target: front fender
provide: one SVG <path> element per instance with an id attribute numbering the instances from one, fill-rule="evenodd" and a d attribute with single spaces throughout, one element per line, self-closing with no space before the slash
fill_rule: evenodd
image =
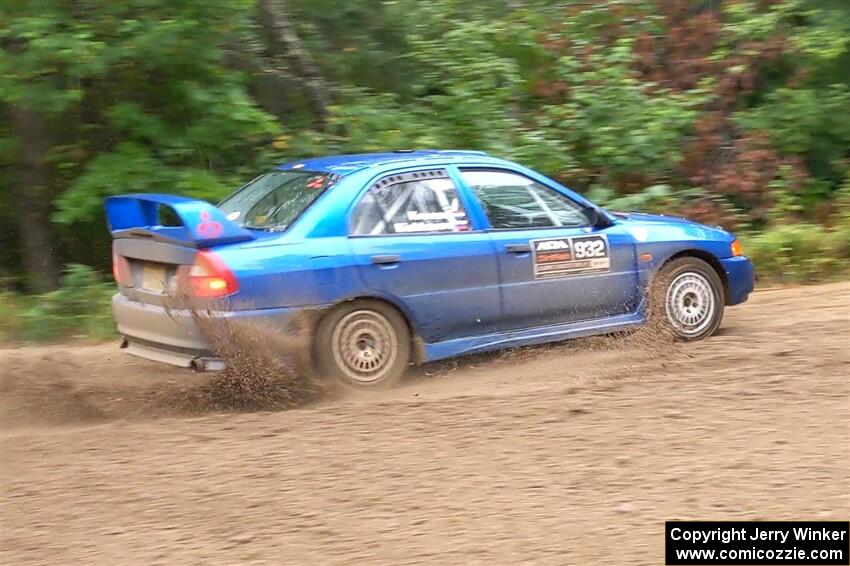
<path id="1" fill-rule="evenodd" d="M 732 257 L 731 245 L 735 238 L 733 234 L 719 228 L 704 225 L 683 219 L 661 216 L 638 214 L 629 214 L 620 220 L 621 225 L 634 238 L 636 255 L 638 259 L 638 275 L 641 285 L 645 288 L 660 268 L 672 258 L 679 255 L 689 254 L 709 260 L 718 271 L 722 271 L 720 261 Z M 725 273 L 719 273 L 725 282 Z"/>

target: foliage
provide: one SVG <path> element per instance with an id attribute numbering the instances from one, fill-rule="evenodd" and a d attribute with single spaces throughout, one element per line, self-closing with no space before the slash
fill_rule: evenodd
<path id="1" fill-rule="evenodd" d="M 248 91 L 249 76 L 228 66 L 229 45 L 245 32 L 253 2 L 245 0 L 213 0 L 208 2 L 131 0 L 122 2 L 47 0 L 2 3 L 0 12 L 0 113 L 29 111 L 43 124 L 42 141 L 47 147 L 46 153 L 35 157 L 33 166 L 48 166 L 45 173 L 55 212 L 51 227 L 49 218 L 43 219 L 58 243 L 62 258 L 105 266 L 109 260 L 105 246 L 90 246 L 89 241 L 103 242 L 102 198 L 110 194 L 159 190 L 214 199 L 267 162 L 270 142 L 281 129 L 274 117 L 261 109 Z M 0 163 L 16 163 L 27 125 L 0 129 Z M 7 203 L 12 207 L 33 206 L 25 200 L 31 188 L 21 190 L 23 199 Z M 2 267 L 14 272 L 15 266 L 4 255 Z"/>
<path id="2" fill-rule="evenodd" d="M 837 192 L 830 213 L 823 224 L 795 222 L 793 216 L 779 214 L 782 208 L 773 212 L 771 224 L 764 230 L 743 235 L 742 239 L 745 251 L 754 261 L 758 275 L 762 281 L 781 283 L 806 283 L 850 275 L 850 177 Z M 798 209 L 794 208 L 792 214 L 797 213 Z"/>
<path id="3" fill-rule="evenodd" d="M 791 283 L 807 283 L 824 280 L 840 276 L 847 276 L 850 271 L 850 223 L 831 228 L 820 225 L 800 223 L 774 227 L 742 238 L 744 250 L 752 259 L 757 267 L 757 272 L 760 282 Z"/>
<path id="4" fill-rule="evenodd" d="M 708 224 L 718 225 L 728 230 L 734 230 L 746 226 L 741 211 L 725 198 L 698 188 L 681 189 L 675 190 L 668 185 L 654 185 L 642 191 L 623 196 L 617 196 L 615 191 L 601 187 L 594 187 L 587 195 L 591 200 L 614 211 L 625 212 L 644 212 L 680 216 Z"/>
<path id="5" fill-rule="evenodd" d="M 29 110 L 42 128 L 28 128 L 19 120 L 0 120 L 0 165 L 13 173 L 0 178 L 0 245 L 0 272 L 21 287 L 28 253 L 23 215 L 42 194 L 51 207 L 36 229 L 49 231 L 53 242 L 57 264 L 84 263 L 106 270 L 110 255 L 100 203 L 105 195 L 138 191 L 178 193 L 214 201 L 270 164 L 309 155 L 403 148 L 442 147 L 481 149 L 522 162 L 614 206 L 662 211 L 739 229 L 778 231 L 791 239 L 788 222 L 823 223 L 837 205 L 850 169 L 850 95 L 850 4 L 843 0 L 616 1 L 470 0 L 289 0 L 277 2 L 331 90 L 328 121 L 316 122 L 304 91 L 302 69 L 285 58 L 275 59 L 254 0 L 126 0 L 24 0 L 0 4 L 0 115 Z M 43 146 L 43 154 L 30 155 L 29 166 L 41 169 L 45 190 L 22 188 L 24 153 Z"/>
<path id="6" fill-rule="evenodd" d="M 839 2 L 741 0 L 725 3 L 655 2 L 529 3 L 519 9 L 508 2 L 482 2 L 476 8 L 460 0 L 436 0 L 427 3 L 387 2 L 370 20 L 363 2 L 346 3 L 348 14 L 360 21 L 396 22 L 392 34 L 379 40 L 354 29 L 334 27 L 330 16 L 303 25 L 304 36 L 321 52 L 332 42 L 342 49 L 333 56 L 323 52 L 329 74 L 343 60 L 360 70 L 366 60 L 378 60 L 386 74 L 362 79 L 347 75 L 358 88 L 339 91 L 334 132 L 294 138 L 292 152 L 309 153 L 321 148 L 366 151 L 402 140 L 402 146 L 470 147 L 521 160 L 582 191 L 601 184 L 625 195 L 659 184 L 698 187 L 719 214 L 715 222 L 728 223 L 727 203 L 742 211 L 745 220 L 762 226 L 779 195 L 795 194 L 803 218 L 814 219 L 819 203 L 830 198 L 847 172 L 850 147 L 846 121 L 829 118 L 850 113 L 850 79 L 844 70 L 850 63 L 850 7 Z M 311 0 L 296 1 L 300 17 L 310 21 Z M 333 40 L 321 34 L 331 29 L 338 33 Z"/>
<path id="7" fill-rule="evenodd" d="M 111 283 L 103 282 L 97 272 L 83 265 L 71 264 L 67 269 L 57 290 L 41 295 L 24 295 L 8 292 L 0 292 L 0 342 L 14 341 L 35 342 L 51 341 L 66 338 L 102 338 L 110 336 L 115 332 L 110 305 L 116 287 Z"/>

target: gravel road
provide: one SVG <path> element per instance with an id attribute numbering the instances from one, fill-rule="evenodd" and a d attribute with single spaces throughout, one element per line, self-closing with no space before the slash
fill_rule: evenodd
<path id="1" fill-rule="evenodd" d="M 166 399 L 209 378 L 125 357 L 114 344 L 7 349 L 2 352 L 0 561 L 4 565 L 41 564 L 596 564 L 663 564 L 663 522 L 669 519 L 848 519 L 850 507 L 850 282 L 833 284 L 756 292 L 748 304 L 728 310 L 721 334 L 700 344 L 680 345 L 642 339 L 594 339 L 435 364 L 416 369 L 401 388 L 375 394 L 335 395 L 299 409 L 275 413 L 187 414 Z"/>

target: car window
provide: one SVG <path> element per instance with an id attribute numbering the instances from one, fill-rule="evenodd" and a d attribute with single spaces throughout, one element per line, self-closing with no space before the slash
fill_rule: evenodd
<path id="1" fill-rule="evenodd" d="M 431 170 L 390 176 L 380 180 L 365 194 L 355 209 L 351 223 L 351 235 L 403 234 L 416 233 L 462 232 L 470 230 L 466 212 L 458 196 L 457 188 L 443 170 Z"/>
<path id="2" fill-rule="evenodd" d="M 461 174 L 464 180 L 481 202 L 492 228 L 497 229 L 516 229 L 585 226 L 589 224 L 589 220 L 582 207 L 561 193 L 521 175 L 507 171 L 462 169 Z"/>
<path id="3" fill-rule="evenodd" d="M 331 174 L 302 171 L 274 170 L 261 175 L 250 182 L 218 205 L 228 219 L 246 228 L 272 230 L 284 229 L 290 224 L 325 190 L 337 180 L 337 176 Z"/>

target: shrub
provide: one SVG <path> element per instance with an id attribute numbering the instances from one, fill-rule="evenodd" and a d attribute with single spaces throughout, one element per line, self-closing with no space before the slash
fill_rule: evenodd
<path id="1" fill-rule="evenodd" d="M 67 267 L 59 288 L 54 291 L 39 295 L 22 295 L 8 292 L 0 294 L 0 341 L 42 342 L 67 338 L 105 338 L 114 334 L 114 325 L 111 313 L 111 296 L 116 292 L 113 284 L 104 282 L 96 271 L 87 266 L 72 264 Z"/>
<path id="2" fill-rule="evenodd" d="M 742 213 L 725 197 L 711 193 L 700 188 L 674 189 L 668 185 L 654 185 L 635 193 L 619 196 L 612 190 L 598 187 L 591 190 L 587 196 L 591 200 L 614 211 L 627 212 L 642 212 L 682 216 L 701 223 L 721 226 L 731 231 L 738 228 L 743 217 Z"/>
<path id="3" fill-rule="evenodd" d="M 828 279 L 848 273 L 850 269 L 850 223 L 842 223 L 832 228 L 811 224 L 791 224 L 772 227 L 763 232 L 742 236 L 744 250 L 753 260 L 760 281 L 771 281 L 781 283 L 805 283 Z"/>

